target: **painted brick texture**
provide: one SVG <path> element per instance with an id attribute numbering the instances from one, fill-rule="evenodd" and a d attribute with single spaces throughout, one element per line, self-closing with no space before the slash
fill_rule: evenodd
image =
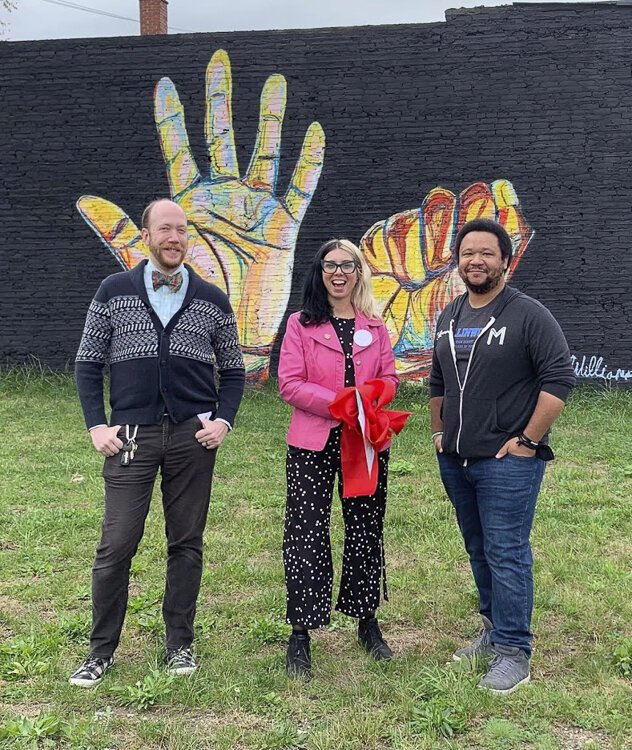
<path id="1" fill-rule="evenodd" d="M 524 216 L 534 232 L 511 283 L 546 304 L 562 325 L 582 375 L 600 379 L 621 370 L 619 382 L 632 382 L 632 253 L 628 250 L 632 231 L 632 6 L 564 3 L 449 11 L 446 23 L 352 28 L 4 43 L 0 47 L 2 166 L 0 174 L 0 219 L 6 235 L 2 247 L 4 277 L 0 305 L 0 364 L 16 364 L 34 357 L 56 369 L 73 362 L 89 301 L 103 277 L 122 268 L 74 207 L 78 197 L 86 193 L 113 201 L 138 222 L 145 203 L 169 190 L 154 120 L 153 90 L 160 77 L 170 76 L 182 100 L 191 147 L 202 173 L 208 168 L 204 131 L 206 65 L 216 49 L 226 49 L 232 65 L 233 113 L 237 151 L 241 172 L 245 172 L 256 140 L 260 93 L 267 76 L 282 72 L 289 86 L 277 191 L 284 193 L 310 122 L 320 121 L 328 141 L 321 178 L 299 232 L 287 315 L 298 306 L 302 271 L 321 242 L 337 235 L 358 241 L 373 224 L 405 210 L 418 208 L 429 191 L 440 185 L 457 194 L 475 182 L 511 181 Z"/>

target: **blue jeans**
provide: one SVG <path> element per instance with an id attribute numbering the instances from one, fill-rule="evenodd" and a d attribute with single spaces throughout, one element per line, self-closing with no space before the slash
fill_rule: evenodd
<path id="1" fill-rule="evenodd" d="M 477 459 L 463 467 L 462 459 L 437 453 L 442 481 L 455 510 L 479 594 L 479 609 L 494 625 L 491 635 L 491 642 L 523 649 L 530 657 L 532 634 L 530 630 L 533 600 L 532 554 L 529 539 L 535 511 L 537 497 L 545 469 L 545 462 L 535 457 L 525 458 L 508 455 L 502 458 Z"/>

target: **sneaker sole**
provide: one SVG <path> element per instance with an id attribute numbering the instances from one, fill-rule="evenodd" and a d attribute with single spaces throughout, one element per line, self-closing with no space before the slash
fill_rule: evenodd
<path id="1" fill-rule="evenodd" d="M 380 654 L 375 654 L 371 652 L 368 652 L 368 654 L 374 661 L 379 662 L 383 661 L 384 662 L 388 662 L 392 661 L 393 657 L 393 655 L 387 656 Z"/>
<path id="2" fill-rule="evenodd" d="M 177 675 L 189 675 L 194 673 L 197 671 L 197 667 L 176 667 L 174 668 L 168 668 L 167 670 L 170 674 Z"/>
<path id="3" fill-rule="evenodd" d="M 526 684 L 530 682 L 530 675 L 526 675 L 528 676 L 510 688 L 503 690 L 489 687 L 485 685 L 478 685 L 479 688 L 495 695 L 508 695 L 512 693 L 518 689 L 522 685 Z"/>
<path id="4" fill-rule="evenodd" d="M 74 678 L 70 677 L 69 680 L 69 684 L 80 687 L 85 688 L 91 688 L 96 687 L 102 682 L 103 678 L 100 678 L 96 680 L 89 680 L 78 678 Z"/>

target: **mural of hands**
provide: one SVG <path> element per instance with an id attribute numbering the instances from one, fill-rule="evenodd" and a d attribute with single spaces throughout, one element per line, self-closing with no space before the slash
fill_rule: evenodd
<path id="1" fill-rule="evenodd" d="M 300 154 L 285 194 L 281 197 L 275 192 L 280 157 L 281 135 L 286 103 L 286 80 L 281 74 L 270 75 L 261 93 L 258 131 L 250 163 L 242 178 L 238 167 L 232 118 L 232 81 L 229 57 L 223 49 L 212 55 L 206 71 L 206 114 L 205 131 L 210 169 L 208 175 L 202 175 L 191 152 L 182 105 L 173 82 L 168 77 L 159 80 L 154 93 L 154 117 L 166 166 L 172 199 L 181 206 L 187 215 L 189 224 L 189 262 L 196 272 L 226 292 L 235 311 L 249 382 L 262 382 L 268 375 L 270 353 L 286 309 L 291 287 L 295 248 L 299 228 L 315 191 L 323 165 L 325 137 L 320 123 L 313 122 L 307 130 Z M 125 269 L 130 269 L 149 254 L 138 228 L 121 208 L 101 197 L 83 196 L 77 202 L 77 209 Z"/>
<path id="2" fill-rule="evenodd" d="M 506 180 L 497 180 L 489 184 L 478 181 L 462 191 L 459 196 L 441 187 L 434 188 L 425 198 L 420 208 L 401 212 L 375 224 L 365 233 L 360 244 L 373 274 L 373 290 L 385 320 L 394 350 L 398 373 L 412 379 L 420 379 L 428 375 L 430 369 L 434 336 L 439 315 L 448 302 L 466 290 L 452 257 L 452 245 L 461 226 L 470 219 L 482 217 L 497 221 L 505 228 L 512 240 L 514 254 L 506 278 L 511 278 L 533 234 L 522 214 L 513 184 Z"/>

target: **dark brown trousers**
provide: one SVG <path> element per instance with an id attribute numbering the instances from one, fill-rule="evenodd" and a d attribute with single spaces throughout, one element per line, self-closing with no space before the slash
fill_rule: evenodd
<path id="1" fill-rule="evenodd" d="M 209 504 L 216 450 L 208 450 L 198 443 L 194 436 L 201 426 L 197 416 L 177 425 L 167 417 L 161 425 L 139 426 L 136 439 L 138 449 L 132 462 L 127 466 L 121 466 L 121 454 L 106 459 L 103 471 L 105 483 L 105 516 L 92 574 L 93 625 L 91 635 L 91 653 L 104 658 L 113 654 L 118 644 L 127 606 L 130 566 L 143 534 L 156 476 L 160 472 L 167 547 L 166 585 L 162 607 L 166 630 L 166 648 L 190 647 L 193 640 L 193 623 L 201 579 L 203 538 Z M 123 429 L 118 436 L 125 441 Z"/>

